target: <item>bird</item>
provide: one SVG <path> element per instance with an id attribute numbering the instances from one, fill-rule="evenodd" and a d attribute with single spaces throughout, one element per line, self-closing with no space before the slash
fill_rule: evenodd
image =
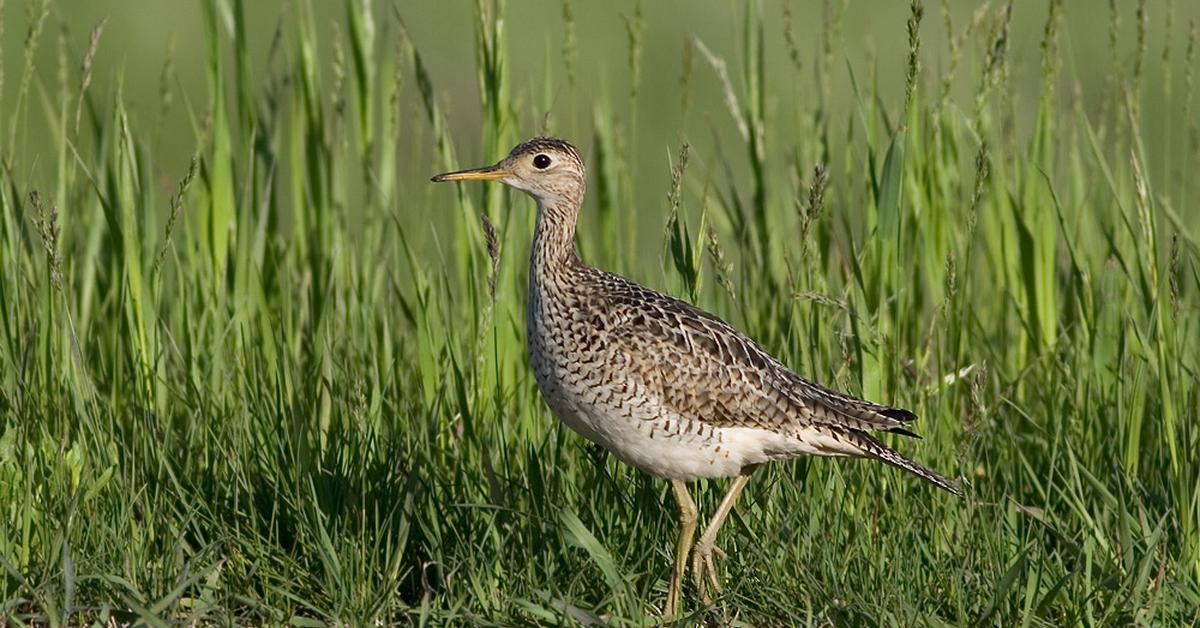
<path id="1" fill-rule="evenodd" d="M 530 258 L 526 329 L 529 359 L 540 395 L 560 422 L 628 464 L 669 483 L 678 507 L 679 532 L 663 610 L 667 616 L 678 614 L 689 566 L 694 588 L 706 606 L 714 603 L 708 587 L 719 593 L 721 589 L 713 559 L 716 537 L 753 472 L 763 464 L 807 455 L 871 458 L 915 475 L 950 493 L 959 494 L 958 484 L 896 452 L 872 434 L 880 432 L 917 436 L 906 427 L 917 417 L 908 410 L 858 399 L 801 377 L 728 322 L 686 302 L 583 262 L 573 242 L 585 193 L 587 173 L 581 151 L 564 139 L 541 136 L 520 143 L 495 165 L 434 175 L 432 182 L 498 181 L 533 198 L 537 213 Z M 686 483 L 711 478 L 734 478 L 698 540 L 694 540 L 699 514 Z"/>

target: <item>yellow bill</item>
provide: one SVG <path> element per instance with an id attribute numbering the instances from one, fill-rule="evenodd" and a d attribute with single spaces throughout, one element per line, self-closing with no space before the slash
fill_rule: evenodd
<path id="1" fill-rule="evenodd" d="M 511 173 L 496 166 L 486 166 L 488 167 L 446 173 L 435 175 L 430 180 L 434 182 L 456 181 L 473 180 L 498 180 L 510 175 Z"/>

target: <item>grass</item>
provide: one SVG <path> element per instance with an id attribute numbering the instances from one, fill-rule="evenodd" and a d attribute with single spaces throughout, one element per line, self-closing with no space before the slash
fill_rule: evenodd
<path id="1" fill-rule="evenodd" d="M 1085 9 L 1066 2 L 995 2 L 972 13 L 913 0 L 907 20 L 888 25 L 908 47 L 873 51 L 864 64 L 848 3 L 826 1 L 818 14 L 769 2 L 720 6 L 736 37 L 685 37 L 677 77 L 648 57 L 660 13 L 639 1 L 624 6 L 612 33 L 583 22 L 584 3 L 567 1 L 548 18 L 563 36 L 537 71 L 514 64 L 510 49 L 544 45 L 503 0 L 477 0 L 472 24 L 477 106 L 446 76 L 428 65 L 436 34 L 408 29 L 404 7 L 346 0 L 331 23 L 299 0 L 272 26 L 250 21 L 245 0 L 204 0 L 195 11 L 205 49 L 167 48 L 157 103 L 131 99 L 103 21 L 86 36 L 60 28 L 65 3 L 28 0 L 23 22 L 0 25 L 24 50 L 0 69 L 0 566 L 0 614 L 9 624 L 176 623 L 644 624 L 663 600 L 676 523 L 668 487 L 610 459 L 557 423 L 540 400 L 526 363 L 522 332 L 531 203 L 495 187 L 431 188 L 421 174 L 485 163 L 542 129 L 573 139 L 588 153 L 592 185 L 578 239 L 585 258 L 721 313 L 802 373 L 848 391 L 915 410 L 925 440 L 898 445 L 929 466 L 965 479 L 965 497 L 956 500 L 876 463 L 801 459 L 757 473 L 720 540 L 725 591 L 714 608 L 683 620 L 763 624 L 1192 624 L 1200 622 L 1200 241 L 1196 78 L 1197 18 L 1185 3 L 1110 3 L 1107 29 L 1071 30 Z M 611 43 L 603 68 L 623 81 L 585 103 L 557 96 L 592 80 L 590 37 Z M 202 58 L 207 86 L 185 84 L 177 68 Z M 711 512 L 723 490 L 720 481 L 697 488 L 701 512 Z M 165 137 L 169 114 L 185 121 L 183 135 Z M 814 42 L 796 30 L 809 21 L 822 25 Z"/>

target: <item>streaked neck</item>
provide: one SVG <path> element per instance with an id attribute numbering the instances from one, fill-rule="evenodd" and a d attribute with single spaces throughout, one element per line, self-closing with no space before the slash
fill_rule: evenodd
<path id="1" fill-rule="evenodd" d="M 574 245 L 574 237 L 579 208 L 578 202 L 556 198 L 545 200 L 537 199 L 537 221 L 531 255 L 531 266 L 535 274 L 552 271 L 556 268 L 571 265 L 579 260 Z"/>

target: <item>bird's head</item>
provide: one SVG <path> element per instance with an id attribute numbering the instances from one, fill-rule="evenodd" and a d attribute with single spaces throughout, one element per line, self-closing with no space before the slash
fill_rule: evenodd
<path id="1" fill-rule="evenodd" d="M 585 166 L 578 150 L 565 140 L 549 137 L 536 137 L 514 147 L 504 159 L 491 166 L 436 175 L 430 179 L 434 182 L 471 180 L 495 180 L 525 192 L 542 203 L 556 205 L 567 203 L 577 205 L 582 201 L 586 178 Z"/>

